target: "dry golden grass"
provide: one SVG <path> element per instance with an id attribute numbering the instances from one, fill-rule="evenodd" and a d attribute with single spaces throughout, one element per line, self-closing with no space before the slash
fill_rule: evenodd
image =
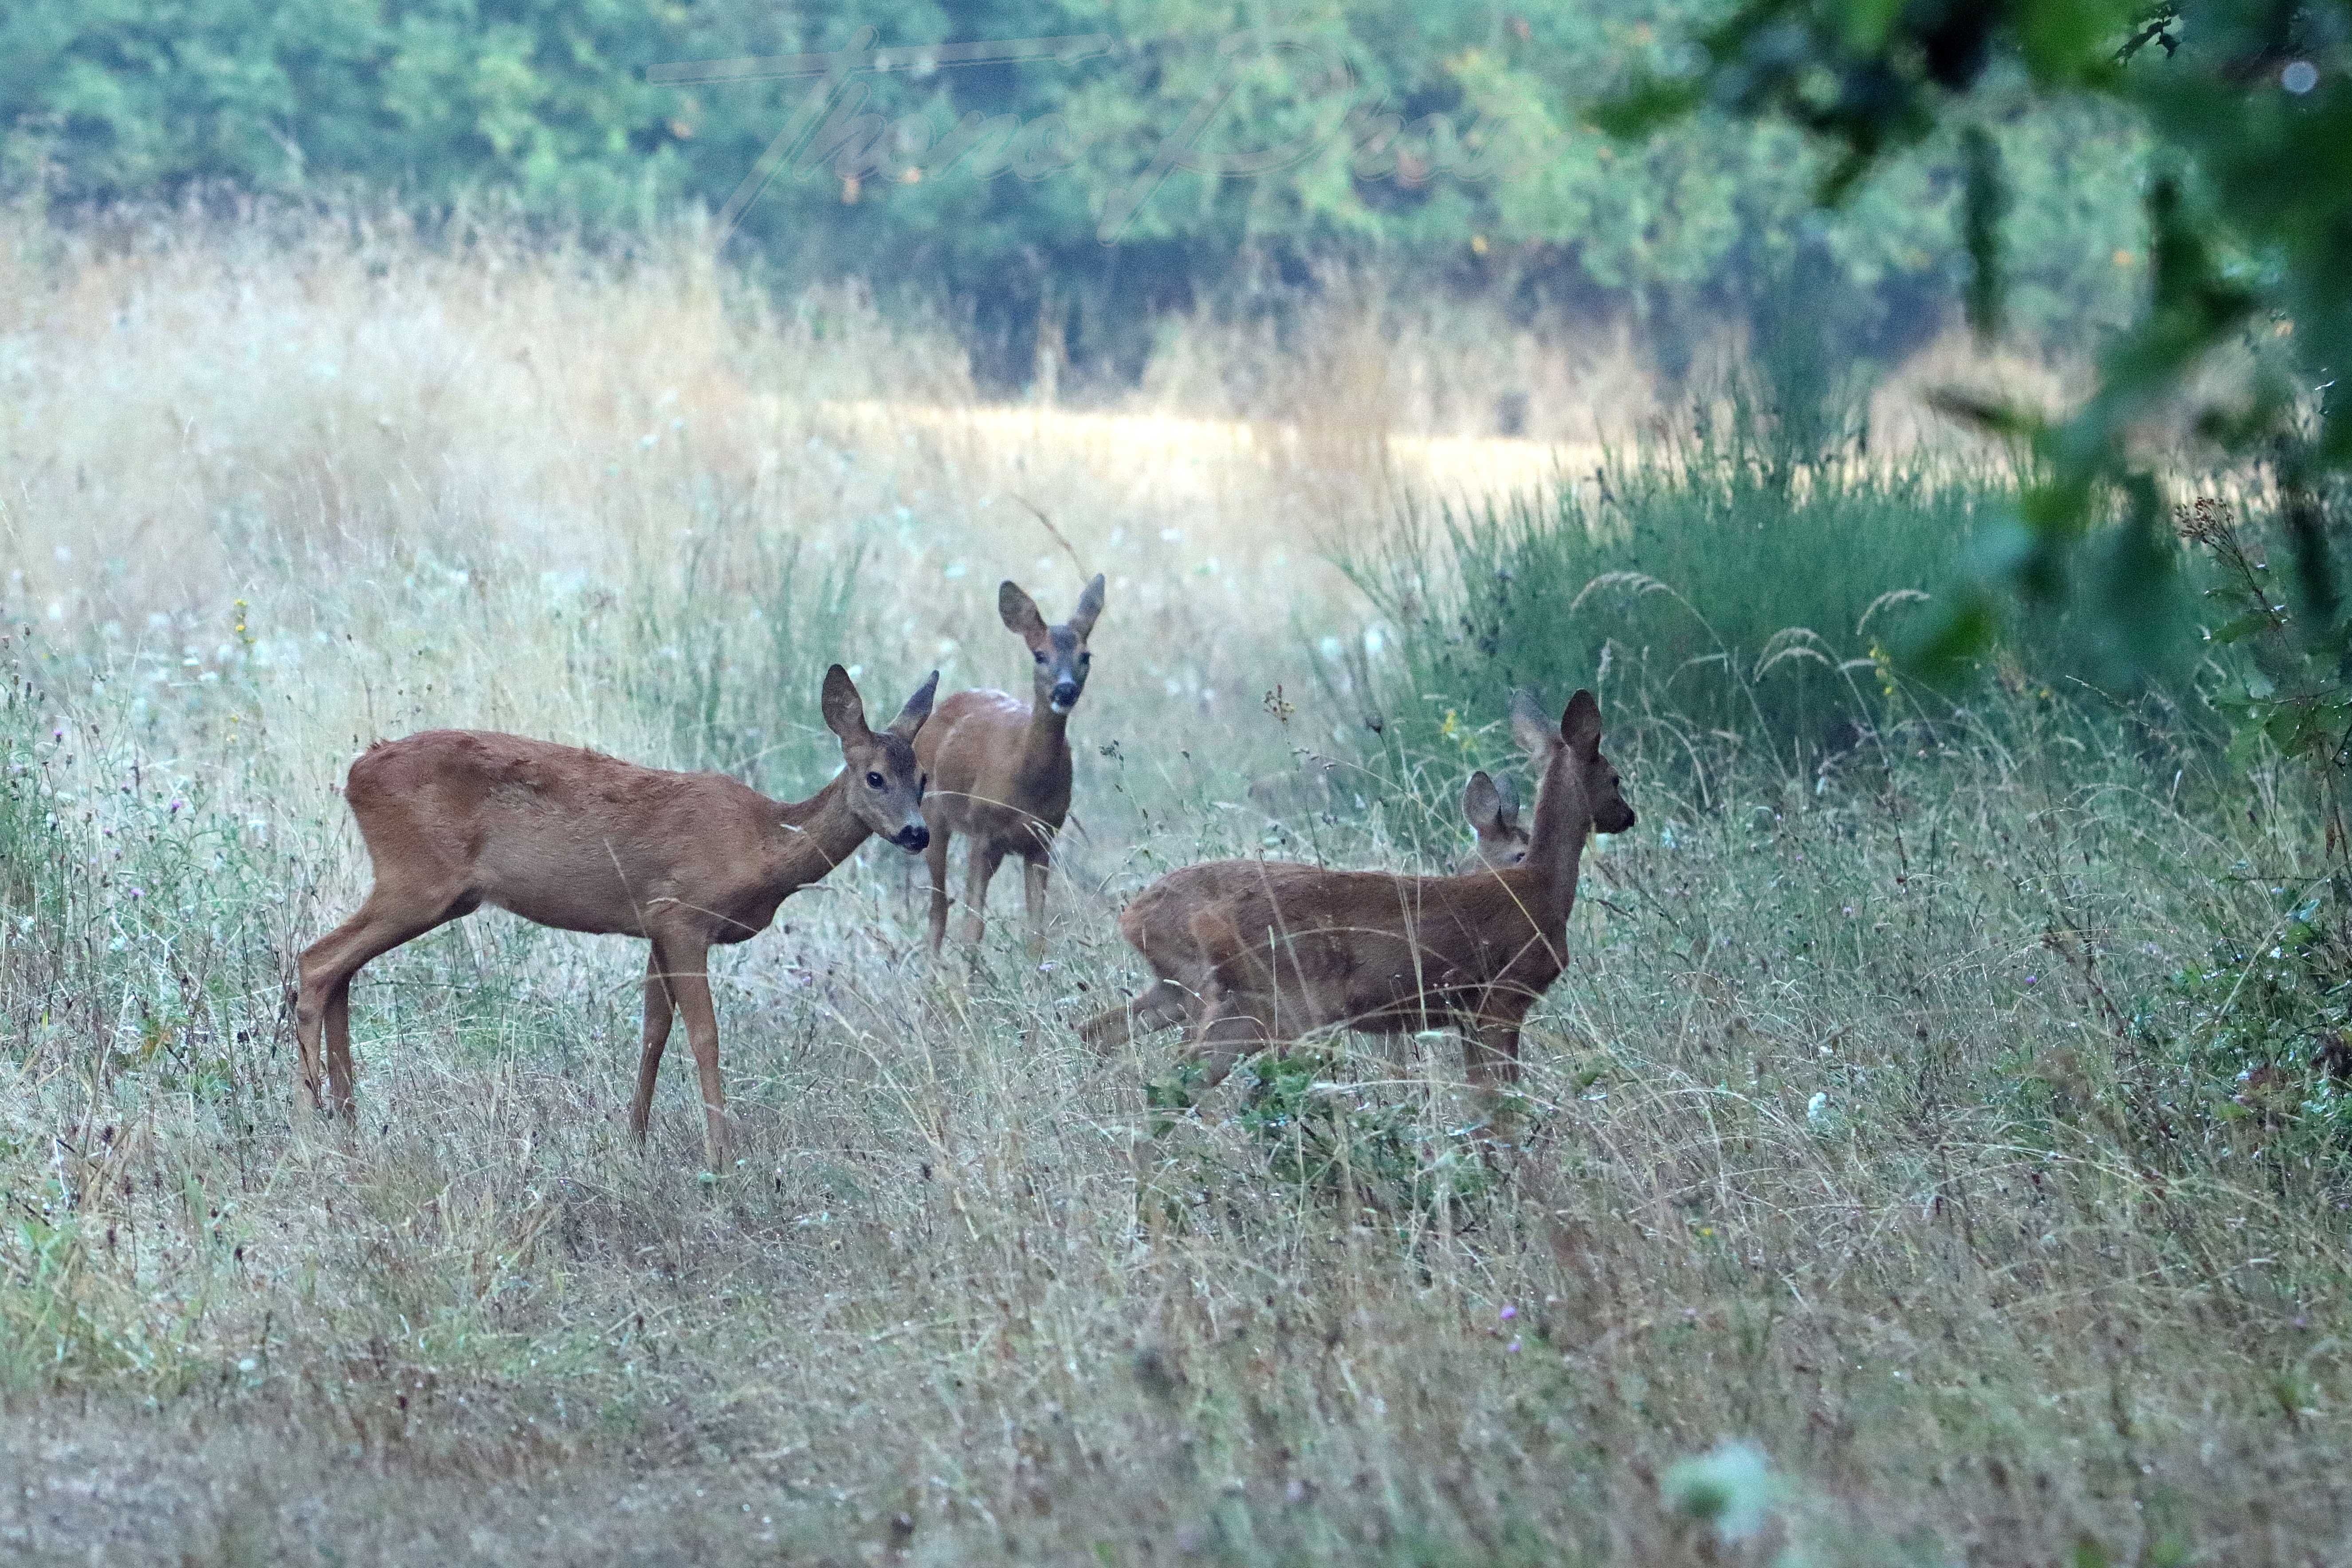
<path id="1" fill-rule="evenodd" d="M 1798 781 L 1731 766 L 1710 810 L 1677 796 L 1678 740 L 1614 714 L 1643 835 L 1604 849 L 1572 931 L 1578 957 L 1530 1035 L 1535 1137 L 1497 1183 L 1457 1160 L 1459 1057 L 1441 1041 L 1328 1058 L 1286 1127 L 1250 1114 L 1239 1085 L 1164 1142 L 1139 1138 L 1141 1089 L 1173 1042 L 1097 1061 L 1067 1027 L 1133 975 L 1109 926 L 1121 898 L 1165 866 L 1251 849 L 1397 865 L 1413 803 L 1272 826 L 1244 789 L 1300 746 L 1345 754 L 1352 693 L 1318 686 L 1308 648 L 1364 631 L 1316 543 L 1392 487 L 1499 482 L 1515 446 L 1449 447 L 1379 401 L 1294 432 L 1245 405 L 1234 424 L 980 409 L 941 337 L 836 289 L 772 306 L 678 246 L 619 261 L 488 238 L 453 252 L 383 227 L 238 234 L 164 226 L 100 241 L 18 225 L 0 247 L 0 525 L 11 633 L 0 897 L 0 1152 L 12 1232 L 0 1247 L 0 1549 L 24 1560 L 1644 1563 L 2327 1562 L 2346 1555 L 2344 1212 L 2326 1179 L 2264 1164 L 2259 1119 L 2191 1158 L 2160 1125 L 2178 1090 L 2127 1018 L 2206 938 L 2269 918 L 2263 890 L 2213 871 L 2276 856 L 2293 811 L 2205 810 L 2130 757 L 2085 754 L 2053 717 Z M 282 994 L 290 956 L 357 900 L 364 870 L 333 788 L 366 738 L 445 722 L 515 729 L 807 792 L 827 773 L 814 697 L 824 659 L 852 662 L 878 706 L 940 662 L 950 686 L 1019 679 L 990 589 L 1015 574 L 1057 615 L 1080 579 L 1025 502 L 1109 576 L 1050 967 L 1031 970 L 1005 921 L 977 958 L 929 964 L 893 860 L 870 849 L 716 968 L 741 1164 L 700 1180 L 688 1076 L 673 1062 L 643 1154 L 625 1136 L 639 951 L 479 914 L 374 966 L 353 994 L 362 1124 L 298 1126 Z M 1776 1489 L 1758 1533 L 1729 1542 L 1687 1517 L 1676 1463 L 1734 1438 L 1769 1455 Z M 1324 1103 L 1361 1112 L 1366 1161 L 1403 1149 L 1414 1174 L 1354 1192 L 1284 1174 Z M 824 582 L 859 552 L 854 595 L 828 609 Z"/>

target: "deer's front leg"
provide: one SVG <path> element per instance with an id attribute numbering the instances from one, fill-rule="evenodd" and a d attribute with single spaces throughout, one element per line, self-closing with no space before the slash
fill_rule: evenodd
<path id="1" fill-rule="evenodd" d="M 644 1015 L 640 1069 L 630 1114 L 631 1132 L 641 1144 L 646 1137 L 653 1095 L 662 1058 L 672 1026 L 676 1004 L 668 984 L 662 943 L 650 941 L 644 999 Z"/>
<path id="2" fill-rule="evenodd" d="M 1173 980 L 1161 978 L 1127 1003 L 1087 1020 L 1077 1028 L 1080 1039 L 1099 1053 L 1131 1042 L 1136 1036 L 1188 1020 L 1198 1004 L 1193 994 Z"/>
<path id="3" fill-rule="evenodd" d="M 928 921 L 928 937 L 930 952 L 935 955 L 940 952 L 945 937 L 950 903 L 948 861 L 951 833 L 942 823 L 931 826 L 931 837 L 925 851 L 925 860 L 930 889 Z"/>
<path id="4" fill-rule="evenodd" d="M 663 945 L 671 961 L 667 985 L 684 1017 L 689 1044 L 695 1056 L 706 1119 L 706 1167 L 715 1173 L 726 1170 L 731 1127 L 726 1110 L 723 1085 L 719 1068 L 718 1029 L 707 973 L 707 945 L 698 942 L 673 942 Z"/>
<path id="5" fill-rule="evenodd" d="M 1033 961 L 1042 961 L 1046 952 L 1045 904 L 1050 863 L 1045 854 L 1041 853 L 1024 860 L 1024 875 L 1029 953 Z"/>
<path id="6" fill-rule="evenodd" d="M 1523 1116 L 1514 1090 L 1519 1077 L 1519 1026 L 1516 1022 L 1496 1019 L 1466 1019 L 1463 1021 L 1465 1067 L 1485 1121 L 1475 1136 L 1482 1149 L 1490 1150 L 1495 1144 L 1513 1142 L 1519 1135 Z"/>
<path id="7" fill-rule="evenodd" d="M 1475 1086 L 1486 1093 L 1498 1093 L 1517 1084 L 1520 1076 L 1518 1025 L 1499 1020 L 1465 1020 L 1463 1026 L 1465 1068 Z"/>
<path id="8" fill-rule="evenodd" d="M 963 940 L 970 945 L 978 946 L 984 933 L 985 906 L 988 888 L 1001 864 L 1003 852 L 976 835 L 970 849 L 964 895 L 965 919 L 962 931 Z"/>

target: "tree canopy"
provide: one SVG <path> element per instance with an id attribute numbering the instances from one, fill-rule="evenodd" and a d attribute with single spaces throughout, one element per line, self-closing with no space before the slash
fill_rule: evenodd
<path id="1" fill-rule="evenodd" d="M 1612 139 L 1583 112 L 1640 72 L 1668 80 L 1721 7 L 1685 0 L 1567 0 L 1515 13 L 1455 1 L 1318 0 L 1267 29 L 1253 6 L 1009 0 L 950 8 L 917 0 L 782 8 L 727 0 L 21 0 L 0 14 L 0 180 L 68 205 L 154 198 L 221 186 L 303 198 L 363 189 L 430 209 L 491 198 L 562 224 L 630 226 L 688 203 L 726 211 L 766 154 L 775 159 L 731 242 L 781 266 L 917 280 L 1016 315 L 1050 298 L 1068 305 L 1073 353 L 1134 359 L 1138 320 L 1251 279 L 1292 279 L 1328 257 L 1367 257 L 1521 300 L 1641 315 L 1670 340 L 1678 321 L 1748 310 L 1764 286 L 1801 273 L 1848 352 L 1889 359 L 1945 323 L 1970 273 L 1955 226 L 1968 186 L 1969 142 L 1927 121 L 1823 222 L 1811 198 L 1828 168 L 1801 129 L 1705 107 L 1633 141 Z M 1972 122 L 2009 170 L 2008 320 L 2023 340 L 2068 345 L 2129 320 L 2147 281 L 2139 193 L 2146 139 L 2134 115 L 2089 93 L 2061 100 L 2014 90 Z M 864 30 L 896 63 L 837 76 L 776 75 L 778 58 L 843 49 Z M 1076 39 L 1016 57 L 959 60 L 934 47 Z"/>

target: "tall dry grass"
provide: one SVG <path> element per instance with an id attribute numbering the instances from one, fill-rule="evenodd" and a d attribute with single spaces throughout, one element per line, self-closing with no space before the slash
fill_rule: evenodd
<path id="1" fill-rule="evenodd" d="M 1367 628 L 1314 540 L 1366 517 L 1331 504 L 1334 468 L 1376 496 L 1399 468 L 1345 432 L 1411 424 L 1380 401 L 1276 461 L 1246 417 L 1232 437 L 976 410 L 943 336 L 838 289 L 774 304 L 678 245 L 616 258 L 488 236 L 454 247 L 356 222 L 335 229 L 11 231 L 0 301 L 10 667 L 0 821 L 0 1166 L 12 1207 L 0 1267 L 0 1540 L 26 1559 L 1586 1562 L 2323 1562 L 2345 1553 L 2343 1200 L 2324 1166 L 2282 1166 L 2259 1105 L 2191 1149 L 2167 1130 L 2212 1108 L 2167 1073 L 2168 978 L 2221 931 L 2258 928 L 2294 806 L 2212 802 L 2029 695 L 2000 724 L 1922 730 L 1797 781 L 1725 755 L 1696 797 L 1677 731 L 1612 711 L 1643 833 L 1600 852 L 1570 934 L 1577 958 L 1530 1033 L 1531 1145 L 1498 1174 L 1462 1157 L 1459 1058 L 1443 1040 L 1327 1055 L 1155 1142 L 1138 1128 L 1171 1040 L 1099 1061 L 1066 1028 L 1133 976 L 1110 925 L 1120 899 L 1166 866 L 1239 851 L 1396 865 L 1460 781 L 1272 823 L 1243 787 L 1302 747 L 1353 757 L 1354 697 L 1309 673 L 1350 666 Z M 364 874 L 333 787 L 366 738 L 443 722 L 515 728 L 808 792 L 826 775 L 816 677 L 837 656 L 886 704 L 937 661 L 953 684 L 1019 679 L 992 584 L 1016 574 L 1052 609 L 1080 580 L 1030 505 L 1112 579 L 1076 740 L 1079 794 L 1046 967 L 1019 959 L 1016 932 L 935 967 L 887 855 L 845 866 L 715 973 L 743 1163 L 702 1180 L 685 1074 L 666 1081 L 646 1153 L 625 1138 L 638 952 L 483 913 L 381 962 L 353 994 L 362 1120 L 349 1131 L 296 1125 L 283 991 L 290 955 L 357 900 Z M 1736 1440 L 1714 1465 L 1758 1514 L 1745 1536 L 1689 1460 Z"/>

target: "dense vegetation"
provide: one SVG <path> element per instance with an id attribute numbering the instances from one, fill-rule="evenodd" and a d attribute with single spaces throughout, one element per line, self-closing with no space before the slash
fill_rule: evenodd
<path id="1" fill-rule="evenodd" d="M 1972 265 L 1969 311 L 1986 338 L 1999 332 L 2008 285 L 2009 204 L 2014 179 L 1986 121 L 2023 89 L 2036 102 L 2093 96 L 2128 112 L 2148 135 L 2152 163 L 2144 195 L 2152 265 L 2143 308 L 2100 353 L 2098 385 L 2063 414 L 1962 394 L 1949 404 L 2031 452 L 2035 462 L 2000 547 L 1986 552 L 1975 584 L 1946 595 L 1917 663 L 1944 672 L 1992 641 L 1998 590 L 2013 591 L 2046 616 L 2086 582 L 2102 624 L 2144 664 L 2164 663 L 2185 602 L 2178 476 L 2187 450 L 2148 438 L 2150 416 L 2173 409 L 2207 455 L 2218 452 L 2278 495 L 2278 573 L 2205 510 L 2184 531 L 2228 565 L 2217 644 L 2252 638 L 2256 655 L 2225 708 L 2239 720 L 2239 752 L 2269 743 L 2305 766 L 2330 808 L 2319 854 L 2339 895 L 2352 888 L 2352 841 L 2339 829 L 2352 761 L 2352 597 L 2345 590 L 2352 556 L 2352 408 L 2337 384 L 2352 357 L 2352 276 L 2342 264 L 2352 229 L 2352 5 L 2336 0 L 2011 0 L 2000 5 L 1889 6 L 1872 0 L 1742 0 L 1709 19 L 1688 55 L 1603 111 L 1621 131 L 1668 123 L 1706 108 L 1802 128 L 1833 158 L 1821 196 L 1838 204 L 1889 156 L 1937 135 L 1958 134 L 1968 153 L 1963 219 Z"/>
<path id="2" fill-rule="evenodd" d="M 686 203 L 724 210 L 788 124 L 805 132 L 741 216 L 739 247 L 801 278 L 846 271 L 896 280 L 953 301 L 992 381 L 1025 384 L 1041 321 L 1083 370 L 1132 380 L 1162 310 L 1197 303 L 1263 309 L 1337 262 L 1373 260 L 1427 284 L 1595 317 L 1632 316 L 1670 370 L 1719 321 L 1756 318 L 1795 288 L 1845 355 L 1893 363 L 1946 325 L 1969 274 L 1955 218 L 1964 179 L 1958 141 L 1937 138 L 1882 173 L 1826 221 L 1811 209 L 1821 164 L 1791 128 L 1706 119 L 1619 144 L 1581 121 L 1581 109 L 1635 69 L 1676 60 L 1685 31 L 1715 7 L 1685 0 L 1571 0 L 1525 8 L 1345 0 L 1267 26 L 1253 6 L 1078 6 L 1031 0 L 949 10 L 916 0 L 783 8 L 743 0 L 485 0 L 481 3 L 19 0 L 0 16 L 0 183 L 70 205 L 242 191 L 310 199 L 363 186 L 433 213 L 513 207 L 557 224 L 633 230 Z M 2023 342 L 2079 352 L 2129 316 L 2147 270 L 2137 208 L 2141 136 L 2114 110 L 2018 98 L 1983 116 L 2011 174 L 2009 309 Z M 1093 37 L 1081 56 L 866 72 L 824 96 L 825 117 L 793 118 L 820 94 L 814 79 L 666 79 L 656 67 L 846 47 L 868 26 L 879 47 Z"/>
<path id="3" fill-rule="evenodd" d="M 788 1554 L 796 1560 L 1647 1564 L 2332 1561 L 2345 1556 L 2351 1380 L 2342 940 L 2295 869 L 2322 823 L 2294 767 L 2118 717 L 2024 646 L 1958 703 L 1873 665 L 1808 693 L 1795 735 L 1838 712 L 1853 744 L 1795 757 L 1724 706 L 1724 668 L 1666 670 L 1666 596 L 1560 598 L 1627 510 L 1701 531 L 1696 545 L 1632 533 L 1645 565 L 1736 646 L 1802 616 L 1834 646 L 1879 574 L 1933 586 L 1948 557 L 1900 542 L 1909 508 L 1960 521 L 2002 499 L 2000 475 L 1735 471 L 1709 447 L 1464 531 L 1554 563 L 1544 614 L 1570 653 L 1511 678 L 1598 684 L 1641 827 L 1591 855 L 1565 975 L 1529 1027 L 1528 1146 L 1492 1171 L 1466 1156 L 1459 1057 L 1434 1038 L 1383 1052 L 1344 1038 L 1235 1076 L 1191 1122 L 1150 1139 L 1143 1092 L 1172 1041 L 1099 1060 L 1067 1027 L 1135 975 L 1112 917 L 1162 867 L 1231 852 L 1426 866 L 1475 757 L 1501 761 L 1499 678 L 1454 654 L 1450 620 L 1385 616 L 1273 526 L 1381 479 L 1272 461 L 1236 432 L 1204 493 L 1198 452 L 1066 416 L 864 422 L 849 400 L 768 395 L 791 366 L 929 379 L 956 351 L 831 295 L 771 313 L 685 248 L 635 262 L 516 244 L 461 252 L 331 227 L 301 240 L 193 225 L 126 248 L 37 229 L 0 255 L 9 404 L 0 764 L 0 1539 L 33 1560 L 585 1562 Z M 1020 679 L 988 588 L 999 572 L 1068 592 L 1076 568 L 1010 492 L 1041 507 L 1112 585 L 1075 733 L 1080 772 L 1047 968 L 1022 958 L 1013 921 L 973 959 L 929 964 L 893 862 L 861 857 L 716 969 L 742 1165 L 702 1178 L 688 1075 L 669 1074 L 643 1155 L 620 1121 L 635 1056 L 637 950 L 480 913 L 372 968 L 352 998 L 363 1121 L 327 1131 L 296 1121 L 284 992 L 290 955 L 357 899 L 366 873 L 333 784 L 366 737 L 456 721 L 560 736 L 805 791 L 826 766 L 813 712 L 819 660 L 846 657 L 884 689 L 939 663 L 950 687 Z M 1269 816 L 1249 789 L 1303 749 L 1349 763 L 1341 792 Z M 1708 550 L 1725 498 L 1822 552 Z M 1369 700 L 1412 720 L 1397 771 L 1362 722 Z M 1390 519 L 1367 506 L 1344 536 L 1376 563 Z M 1442 593 L 1457 563 L 1440 534 L 1422 573 Z"/>
<path id="4" fill-rule="evenodd" d="M 1926 701 L 1932 707 L 1976 701 L 2000 684 L 2065 687 L 2069 700 L 2195 736 L 2220 729 L 2199 679 L 2217 676 L 2191 619 L 2175 617 L 2157 658 L 2137 659 L 2097 605 L 2069 604 L 2011 616 L 1979 658 L 1919 679 L 1902 659 L 1940 605 L 1974 589 L 1979 560 L 2011 525 L 2019 495 L 2014 477 L 1989 464 L 1910 469 L 1843 458 L 1790 466 L 1737 431 L 1705 434 L 1671 451 L 1623 458 L 1586 483 L 1509 498 L 1475 510 L 1408 515 L 1391 533 L 1349 553 L 1350 574 L 1399 635 L 1381 689 L 1381 749 L 1401 761 L 1475 752 L 1461 715 L 1497 712 L 1515 688 L 1567 689 L 1605 671 L 1631 700 L 1707 736 L 1745 745 L 1801 774 Z"/>
<path id="5" fill-rule="evenodd" d="M 2352 993 L 2352 595 L 2344 583 L 2343 242 L 2344 5 L 1808 0 L 1489 9 L 1337 4 L 1228 48 L 1245 6 L 757 8 L 736 0 L 19 3 L 1 16 L 0 616 L 0 1542 L 37 1560 L 709 1560 L 1747 1564 L 2335 1561 L 2351 1555 Z M 816 671 L 839 658 L 871 691 L 1018 682 L 989 587 L 1008 574 L 1051 595 L 1076 569 L 1108 575 L 1044 964 L 1003 921 L 978 952 L 927 963 L 900 858 L 861 857 L 714 964 L 741 1160 L 698 1173 L 691 1090 L 673 1068 L 645 1152 L 625 1136 L 640 952 L 482 913 L 387 957 L 353 995 L 362 1120 L 324 1128 L 296 1114 L 286 996 L 292 955 L 357 900 L 365 869 L 335 787 L 367 739 L 448 722 L 522 731 L 805 794 L 836 754 L 813 721 Z M 1505 698 L 1596 687 L 1640 826 L 1591 849 L 1564 975 L 1529 1023 L 1525 1142 L 1482 1161 L 1451 1043 L 1326 1038 L 1246 1068 L 1171 1128 L 1149 1112 L 1172 1039 L 1097 1058 L 1068 1029 L 1135 978 L 1116 910 L 1160 870 L 1216 855 L 1425 868 L 1456 849 L 1467 770 L 1515 771 Z M 1495 305 L 1493 342 L 1446 344 L 1477 408 L 1538 312 L 1640 329 L 1643 438 L 1535 488 L 1444 484 L 1388 419 L 1425 370 L 1331 284 L 1351 278 Z M 2011 446 L 1943 452 L 1871 438 L 1871 372 L 1942 328 L 1961 297 L 2029 348 L 2105 346 L 2097 396 L 2060 419 L 1979 396 L 1966 410 Z M 1060 57 L 897 68 L 832 88 L 662 66 L 859 44 L 1095 37 Z M 1278 394 L 1224 424 L 1157 419 L 1146 369 L 1192 355 Z M 983 403 L 1055 361 L 1134 389 L 1115 418 Z M 841 110 L 755 185 L 761 150 L 810 101 Z M 1615 90 L 1643 138 L 1608 142 L 1577 118 Z M 1725 381 L 1683 374 L 1700 341 L 1739 345 Z M 1202 157 L 1154 166 L 1202 94 Z M 1528 443 L 1457 442 L 1481 478 Z"/>

